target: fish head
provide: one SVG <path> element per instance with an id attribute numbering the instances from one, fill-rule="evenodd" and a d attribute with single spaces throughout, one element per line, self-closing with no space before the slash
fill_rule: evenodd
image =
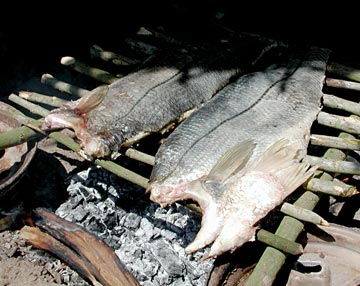
<path id="1" fill-rule="evenodd" d="M 83 117 L 75 113 L 70 110 L 64 109 L 56 109 L 45 117 L 41 127 L 41 130 L 46 131 L 67 128 L 69 128 L 74 130 L 79 127 L 85 125 L 85 121 Z"/>
<path id="2" fill-rule="evenodd" d="M 185 191 L 186 187 L 185 185 L 181 185 L 165 184 L 164 183 L 160 181 L 155 180 L 150 182 L 150 185 L 146 192 L 151 194 L 150 195 L 150 200 L 161 205 L 161 207 L 165 207 L 168 205 L 172 204 L 176 201 L 182 200 L 187 198 Z"/>

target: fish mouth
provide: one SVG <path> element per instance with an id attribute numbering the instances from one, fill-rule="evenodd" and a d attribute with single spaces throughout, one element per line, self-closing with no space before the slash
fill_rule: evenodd
<path id="1" fill-rule="evenodd" d="M 150 200 L 155 203 L 157 203 L 163 208 L 176 202 L 177 201 L 182 201 L 190 198 L 190 196 L 186 196 L 186 186 L 184 185 L 179 185 L 175 186 L 169 185 L 162 185 L 160 181 L 152 181 L 150 184 L 149 188 L 146 189 L 146 193 L 151 195 L 150 196 Z"/>

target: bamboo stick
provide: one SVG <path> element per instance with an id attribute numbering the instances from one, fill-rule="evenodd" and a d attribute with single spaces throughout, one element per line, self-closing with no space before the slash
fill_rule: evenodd
<path id="1" fill-rule="evenodd" d="M 292 204 L 286 203 L 283 203 L 280 209 L 281 212 L 288 215 L 293 217 L 299 220 L 308 222 L 320 225 L 325 225 L 325 226 L 329 225 L 328 222 L 319 215 L 312 211 Z M 320 181 L 324 181 L 319 179 L 318 179 Z"/>
<path id="2" fill-rule="evenodd" d="M 360 91 L 360 83 L 349 81 L 337 79 L 330 78 L 326 78 L 325 83 L 328 87 L 330 87 L 346 89 L 358 91 Z"/>
<path id="3" fill-rule="evenodd" d="M 325 171 L 335 173 L 339 173 L 355 175 L 360 175 L 360 164 L 356 162 L 344 161 L 337 160 L 331 159 L 320 158 L 315 156 L 314 156 L 309 155 L 305 156 L 304 160 L 312 165 L 317 165 L 321 169 Z"/>
<path id="4" fill-rule="evenodd" d="M 327 73 L 335 75 L 351 81 L 360 82 L 360 70 L 352 67 L 341 64 L 339 63 L 333 62 L 327 65 Z"/>
<path id="5" fill-rule="evenodd" d="M 310 141 L 312 145 L 322 146 L 341 149 L 350 150 L 360 150 L 360 140 L 353 138 L 343 138 L 331 136 L 326 135 L 312 134 L 310 138 L 312 140 Z"/>
<path id="6" fill-rule="evenodd" d="M 298 255 L 302 253 L 303 253 L 303 248 L 301 244 L 276 235 L 263 229 L 262 229 L 257 232 L 257 239 L 273 247 L 290 254 L 294 255 Z"/>
<path id="7" fill-rule="evenodd" d="M 120 77 L 121 76 L 117 77 L 108 72 L 98 68 L 91 67 L 88 65 L 72 57 L 66 56 L 61 58 L 61 64 L 67 66 L 68 66 L 81 73 L 91 77 L 101 82 L 108 84 L 110 84 L 115 81 L 119 79 Z"/>
<path id="8" fill-rule="evenodd" d="M 23 126 L 19 128 L 11 130 L 7 132 L 0 134 L 0 149 L 4 149 L 27 141 L 31 138 L 39 136 L 40 129 L 36 130 L 36 128 L 41 126 L 41 120 L 33 120 L 34 129 L 27 126 Z M 147 188 L 148 186 L 148 179 L 141 176 L 133 172 L 122 167 L 111 161 L 100 159 L 96 159 L 94 163 L 104 168 L 120 177 L 125 179 L 142 187 Z M 64 134 L 60 132 L 55 131 L 48 134 L 48 136 L 54 139 L 58 142 L 62 144 L 70 149 L 75 152 L 80 153 L 81 149 L 79 145 L 75 140 Z M 29 108 L 33 108 L 26 101 L 20 98 L 21 102 L 20 103 Z M 85 158 L 89 160 L 86 156 Z"/>
<path id="9" fill-rule="evenodd" d="M 3 131 L 0 135 L 0 150 L 4 150 L 4 149 L 18 145 L 41 136 L 41 133 L 38 132 L 31 128 L 27 126 L 22 126 L 18 128 L 17 128 L 4 132 Z"/>
<path id="10" fill-rule="evenodd" d="M 327 181 L 321 180 L 317 178 L 313 178 L 307 183 L 306 188 L 310 191 L 322 193 L 335 196 L 345 197 L 349 197 L 359 193 L 356 187 L 351 185 L 349 185 L 341 181 L 337 180 L 331 181 Z"/>
<path id="11" fill-rule="evenodd" d="M 67 100 L 62 99 L 58 97 L 52 96 L 50 96 L 34 92 L 24 91 L 20 91 L 18 96 L 26 100 L 33 102 L 46 104 L 55 107 L 59 107 L 63 104 L 67 102 Z"/>
<path id="12" fill-rule="evenodd" d="M 157 50 L 158 49 L 154 46 L 144 42 L 138 40 L 130 39 L 132 38 L 128 38 L 124 40 L 126 41 L 125 42 L 130 45 L 130 47 L 137 51 L 140 51 L 147 55 L 151 55 L 155 53 Z"/>
<path id="13" fill-rule="evenodd" d="M 148 188 L 148 179 L 139 175 L 138 174 L 127 169 L 117 164 L 112 161 L 100 159 L 96 159 L 94 162 L 98 165 L 111 172 L 118 176 L 127 180 L 144 188 Z"/>
<path id="14" fill-rule="evenodd" d="M 57 90 L 79 97 L 83 97 L 87 95 L 88 95 L 89 92 L 90 91 L 59 80 L 53 77 L 52 75 L 48 74 L 43 74 L 41 78 L 42 83 L 52 87 Z"/>
<path id="15" fill-rule="evenodd" d="M 331 114 L 321 111 L 323 112 L 319 112 L 317 120 L 318 120 L 318 123 L 326 126 L 345 131 L 346 132 L 354 134 L 360 134 L 360 120 L 358 117 L 354 116 L 350 116 L 348 117 Z"/>
<path id="16" fill-rule="evenodd" d="M 154 166 L 155 162 L 155 160 L 154 156 L 149 155 L 139 151 L 132 148 L 130 148 L 126 150 L 125 155 L 130 158 L 145 163 L 149 165 Z"/>
<path id="17" fill-rule="evenodd" d="M 325 94 L 324 93 L 323 100 L 323 104 L 324 106 L 332 108 L 346 111 L 353 114 L 358 115 L 360 116 L 360 104 L 356 102 L 348 100 L 343 99 L 333 95 Z"/>
<path id="18" fill-rule="evenodd" d="M 134 65 L 139 63 L 139 61 L 132 59 L 129 58 L 123 55 L 118 54 L 110 51 L 106 51 L 97 45 L 93 45 L 90 49 L 90 54 L 94 57 L 99 58 L 104 61 L 109 62 L 110 62 L 115 65 L 121 66 L 125 66 Z"/>
<path id="19" fill-rule="evenodd" d="M 15 94 L 10 94 L 8 98 L 8 99 L 17 104 L 25 108 L 31 112 L 31 113 L 43 116 L 44 118 L 49 112 L 50 111 L 38 105 L 32 103 L 20 97 Z"/>

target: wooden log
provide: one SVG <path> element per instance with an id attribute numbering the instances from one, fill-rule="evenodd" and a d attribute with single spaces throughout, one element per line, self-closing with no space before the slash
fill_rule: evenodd
<path id="1" fill-rule="evenodd" d="M 129 272 L 113 250 L 104 242 L 95 235 L 88 232 L 85 228 L 66 220 L 43 208 L 38 208 L 34 210 L 35 216 L 35 225 L 49 234 L 47 235 L 39 234 L 38 230 L 29 232 L 26 228 L 24 238 L 30 242 L 34 242 L 39 247 L 47 247 L 47 250 L 56 255 L 60 255 L 69 265 L 75 269 L 80 269 L 82 274 L 89 278 L 90 281 L 94 281 L 95 285 L 112 286 L 116 285 L 123 286 L 140 286 L 140 284 L 133 275 Z"/>

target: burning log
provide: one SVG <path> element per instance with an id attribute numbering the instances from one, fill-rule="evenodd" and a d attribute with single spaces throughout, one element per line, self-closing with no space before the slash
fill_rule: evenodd
<path id="1" fill-rule="evenodd" d="M 129 285 L 139 286 L 140 284 L 135 278 L 126 268 L 112 249 L 96 236 L 90 233 L 82 227 L 68 221 L 42 208 L 38 208 L 34 212 L 37 217 L 34 222 L 38 227 L 23 226 L 20 233 L 23 238 L 35 247 L 48 251 L 61 259 L 68 264 L 86 279 L 96 286 L 111 286 L 116 285 L 131 286 Z"/>

